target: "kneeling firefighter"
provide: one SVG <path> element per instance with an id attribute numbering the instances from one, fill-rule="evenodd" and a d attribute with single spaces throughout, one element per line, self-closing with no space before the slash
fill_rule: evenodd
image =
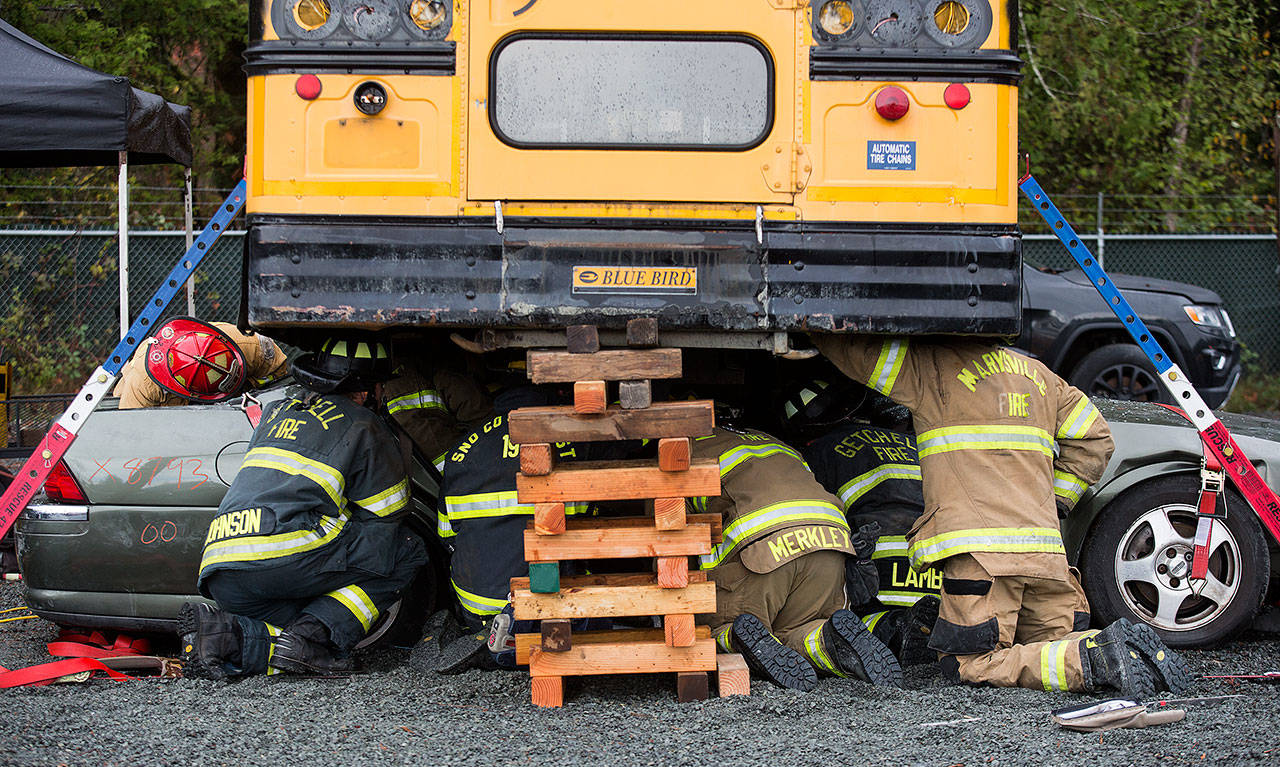
<path id="1" fill-rule="evenodd" d="M 319 351 L 297 359 L 294 375 L 310 392 L 270 405 L 254 433 L 243 463 L 208 530 L 198 580 L 199 592 L 217 601 L 218 609 L 203 603 L 186 603 L 178 619 L 188 673 L 213 678 L 263 673 L 272 670 L 314 674 L 347 673 L 353 668 L 349 652 L 397 599 L 427 559 L 423 542 L 401 522 L 410 502 L 406 466 L 394 435 L 374 412 L 382 382 L 391 376 L 391 361 L 385 344 L 369 334 L 327 340 Z"/>
<path id="2" fill-rule="evenodd" d="M 724 652 L 740 652 L 754 671 L 780 686 L 806 690 L 816 686 L 818 672 L 836 676 L 850 676 L 879 685 L 902 686 L 902 669 L 888 648 L 873 636 L 847 606 L 845 587 L 845 561 L 854 551 L 850 529 L 835 499 L 819 485 L 797 451 L 762 432 L 718 426 L 712 435 L 694 440 L 694 459 L 716 458 L 720 466 L 722 495 L 693 499 L 697 510 L 722 514 L 724 521 L 722 540 L 699 562 L 716 584 L 717 612 L 709 619 L 713 635 Z"/>

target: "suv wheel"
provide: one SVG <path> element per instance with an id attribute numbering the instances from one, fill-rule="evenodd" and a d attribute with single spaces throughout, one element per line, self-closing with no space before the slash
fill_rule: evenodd
<path id="1" fill-rule="evenodd" d="M 1119 343 L 1107 345 L 1094 350 L 1083 357 L 1069 377 L 1069 382 L 1091 396 L 1122 400 L 1173 403 L 1171 396 L 1162 387 L 1154 366 L 1137 345 Z"/>
<path id="2" fill-rule="evenodd" d="M 1250 624 L 1265 595 L 1270 569 L 1270 556 L 1260 523 L 1241 495 L 1229 490 L 1223 499 L 1228 511 L 1227 519 L 1214 522 L 1208 576 L 1198 595 L 1188 581 L 1197 522 L 1198 479 L 1193 475 L 1166 476 L 1138 485 L 1107 505 L 1084 544 L 1081 561 L 1087 595 L 1098 625 L 1108 625 L 1119 617 L 1149 623 L 1170 646 L 1193 647 L 1215 645 Z"/>

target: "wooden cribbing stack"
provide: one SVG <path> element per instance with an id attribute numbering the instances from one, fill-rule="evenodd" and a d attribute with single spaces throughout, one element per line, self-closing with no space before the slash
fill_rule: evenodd
<path id="1" fill-rule="evenodd" d="M 715 612 L 715 586 L 702 571 L 690 571 L 688 557 L 707 554 L 721 537 L 720 515 L 687 513 L 687 497 L 720 495 L 719 466 L 715 460 L 691 462 L 692 438 L 712 433 L 715 412 L 711 400 L 652 403 L 650 379 L 681 376 L 681 350 L 657 347 L 657 321 L 643 318 L 627 323 L 628 349 L 601 351 L 595 326 L 570 326 L 566 351 L 530 351 L 527 372 L 533 383 L 574 383 L 574 406 L 523 408 L 509 413 L 509 438 L 520 445 L 519 502 L 535 504 L 535 516 L 524 535 L 530 577 L 511 580 L 515 619 L 541 621 L 541 634 L 517 634 L 517 662 L 529 664 L 535 706 L 562 706 L 564 676 L 667 672 L 678 673 L 678 696 L 681 701 L 705 699 L 709 693 L 708 671 L 718 671 L 719 694 L 749 694 L 748 672 L 740 655 L 719 655 L 708 628 L 694 625 L 694 614 Z M 658 460 L 604 461 L 553 465 L 554 442 L 658 439 Z M 652 499 L 653 517 L 566 519 L 565 502 Z M 653 573 L 560 577 L 560 563 L 572 559 L 655 558 Z M 663 628 L 571 633 L 570 621 L 580 617 L 662 616 Z M 618 405 L 608 405 L 607 381 L 618 381 Z"/>

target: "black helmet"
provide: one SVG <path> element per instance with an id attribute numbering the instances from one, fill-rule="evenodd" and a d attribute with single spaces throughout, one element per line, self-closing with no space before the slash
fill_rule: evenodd
<path id="1" fill-rule="evenodd" d="M 304 386 L 319 393 L 338 393 L 366 391 L 377 383 L 389 380 L 393 377 L 393 366 L 387 343 L 372 333 L 353 333 L 328 338 L 318 351 L 304 354 L 293 363 L 293 376 Z"/>
<path id="2" fill-rule="evenodd" d="M 789 430 L 810 433 L 816 430 L 829 429 L 851 419 L 865 402 L 869 389 L 841 376 L 830 382 L 820 379 L 814 379 L 795 385 L 781 402 L 782 412 L 782 422 Z"/>

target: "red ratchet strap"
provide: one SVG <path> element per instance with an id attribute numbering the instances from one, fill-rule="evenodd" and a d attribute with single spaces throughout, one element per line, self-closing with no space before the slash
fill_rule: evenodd
<path id="1" fill-rule="evenodd" d="M 1194 542 L 1194 551 L 1190 579 L 1203 581 L 1206 577 L 1210 552 L 1214 519 L 1226 517 L 1225 498 L 1223 500 L 1224 510 L 1220 515 L 1217 511 L 1217 498 L 1225 488 L 1225 476 L 1221 463 L 1206 441 L 1202 440 L 1203 454 L 1200 474 L 1201 480 L 1201 488 L 1197 506 L 1197 526 Z M 1161 403 L 1157 404 L 1190 420 L 1185 412 L 1178 408 Z"/>
<path id="2" fill-rule="evenodd" d="M 100 632 L 95 631 L 87 635 L 63 631 L 58 640 L 47 645 L 48 652 L 54 657 L 80 657 L 93 658 L 144 655 L 150 652 L 149 640 L 143 638 L 136 639 L 120 633 L 113 642 L 108 642 L 105 636 Z"/>
<path id="3" fill-rule="evenodd" d="M 246 393 L 242 396 L 241 407 L 252 427 L 256 429 L 261 419 L 263 413 L 263 409 L 260 403 L 257 399 Z"/>
<path id="4" fill-rule="evenodd" d="M 64 659 L 15 670 L 0 668 L 0 689 L 22 686 L 44 686 L 63 678 L 87 672 L 91 674 L 100 671 L 105 672 L 109 678 L 116 680 L 130 680 L 135 678 L 111 669 L 97 658 L 143 655 L 151 649 L 147 639 L 135 639 L 123 634 L 119 635 L 110 643 L 102 632 L 95 631 L 88 634 L 62 631 L 59 640 L 46 645 L 50 654 Z"/>
<path id="5" fill-rule="evenodd" d="M 108 668 L 101 661 L 86 657 L 77 657 L 36 665 L 21 669 L 11 670 L 0 667 L 0 688 L 9 688 L 23 686 L 44 686 L 65 677 L 87 672 L 93 673 L 103 671 L 113 680 L 131 680 L 135 678 Z"/>

